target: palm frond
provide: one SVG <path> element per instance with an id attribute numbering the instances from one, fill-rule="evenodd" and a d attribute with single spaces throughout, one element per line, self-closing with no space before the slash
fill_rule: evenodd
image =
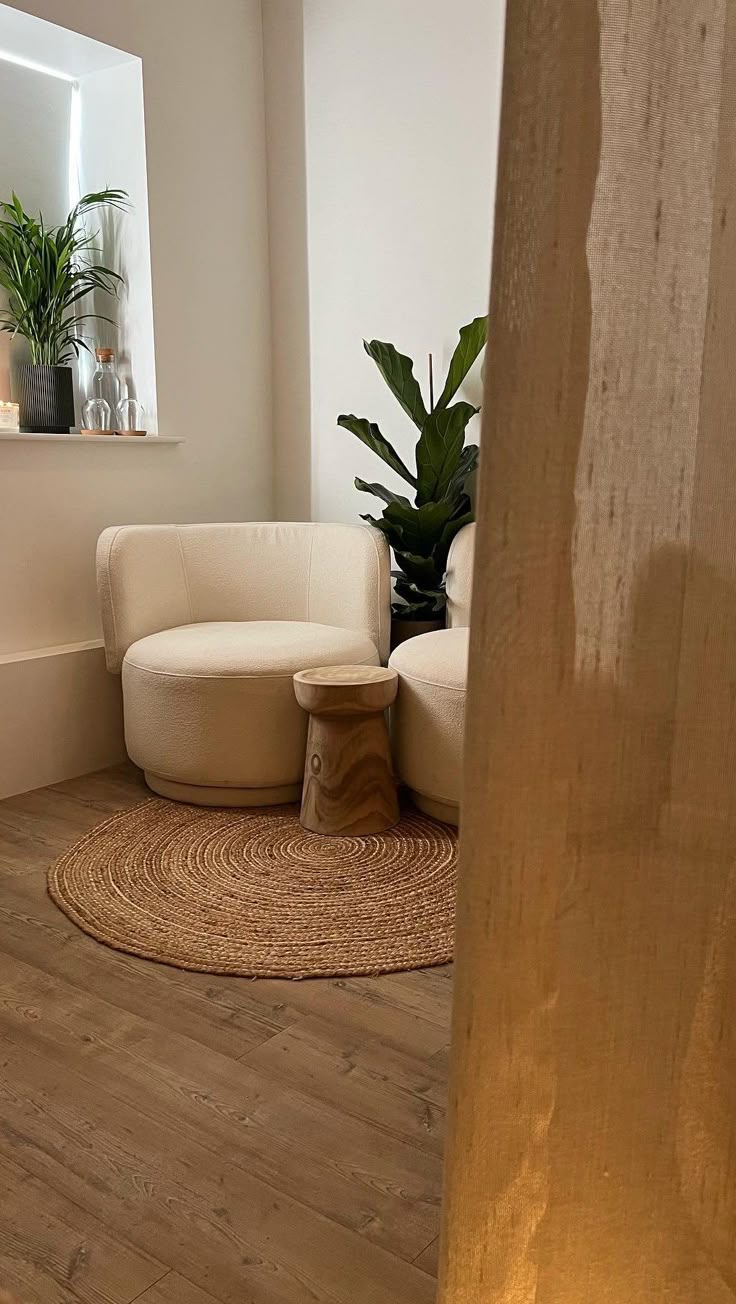
<path id="1" fill-rule="evenodd" d="M 85 228 L 85 218 L 91 213 L 105 208 L 125 212 L 130 206 L 126 191 L 108 188 L 83 196 L 59 227 L 47 227 L 41 214 L 35 217 L 26 213 L 18 196 L 14 192 L 9 201 L 0 202 L 0 286 L 8 296 L 8 307 L 0 315 L 0 331 L 27 339 L 34 362 L 58 366 L 90 347 L 83 338 L 82 323 L 92 320 L 110 322 L 110 318 L 96 312 L 78 313 L 77 307 L 94 294 L 100 293 L 115 297 L 125 283 L 118 272 L 95 260 L 102 252 L 98 231 L 91 233 Z"/>

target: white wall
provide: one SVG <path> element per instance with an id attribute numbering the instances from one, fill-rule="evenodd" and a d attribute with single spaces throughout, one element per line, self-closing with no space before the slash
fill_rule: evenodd
<path id="1" fill-rule="evenodd" d="M 9 200 L 14 189 L 28 212 L 35 213 L 42 211 L 48 225 L 62 220 L 68 210 L 69 178 L 68 146 L 71 98 L 71 84 L 31 69 L 4 61 L 0 67 L 0 199 Z"/>
<path id="2" fill-rule="evenodd" d="M 145 118 L 142 67 L 139 60 L 132 60 L 86 76 L 79 82 L 80 150 L 79 187 L 82 194 L 98 191 L 109 186 L 126 190 L 131 206 L 125 213 L 107 208 L 91 218 L 99 226 L 105 264 L 122 275 L 125 281 L 117 299 L 99 293 L 95 310 L 117 324 L 91 323 L 97 344 L 115 349 L 117 367 L 126 395 L 137 398 L 145 407 L 148 431 L 157 431 L 157 408 L 155 352 L 145 136 Z M 82 358 L 82 374 L 89 392 L 94 363 L 90 357 Z"/>
<path id="3" fill-rule="evenodd" d="M 16 0 L 15 7 L 142 57 L 145 88 L 151 243 L 160 432 L 184 436 L 184 446 L 59 445 L 0 443 L 0 653 L 30 656 L 42 646 L 79 645 L 100 637 L 94 578 L 94 540 L 105 525 L 117 522 L 269 518 L 272 508 L 269 290 L 261 26 L 259 0 L 218 0 L 215 7 L 189 0 Z M 53 677 L 45 669 L 36 694 L 27 686 L 28 738 L 40 736 L 29 716 L 43 717 Z M 0 719 L 18 680 L 0 665 Z M 24 730 L 0 734 L 5 757 L 24 747 Z M 53 771 L 48 754 L 38 758 L 43 783 Z M 96 685 L 91 675 L 86 711 L 96 710 Z M 69 709 L 79 718 L 80 687 L 77 680 Z M 122 748 L 119 734 L 110 740 L 110 760 Z M 59 673 L 59 692 L 74 677 Z M 29 767 L 17 765 L 28 787 Z M 99 765 L 99 748 L 89 750 Z"/>
<path id="4" fill-rule="evenodd" d="M 490 269 L 490 223 L 495 181 L 504 9 L 503 0 L 344 0 L 303 0 L 304 82 L 309 295 L 310 301 L 312 511 L 316 519 L 354 519 L 359 511 L 374 510 L 375 501 L 351 488 L 354 475 L 383 479 L 383 466 L 335 421 L 341 411 L 377 420 L 407 458 L 412 456 L 416 432 L 397 407 L 361 346 L 364 337 L 388 340 L 417 360 L 422 381 L 430 349 L 440 371 L 449 359 L 460 326 L 486 310 Z M 277 439 L 293 445 L 295 458 L 310 433 L 297 423 L 289 430 L 277 427 Z M 279 11 L 293 11 L 297 0 L 267 0 Z M 479 401 L 481 388 L 475 376 L 468 394 Z M 275 171 L 279 142 L 269 135 Z M 280 339 L 278 306 L 275 302 L 274 335 Z M 288 208 L 287 185 L 279 203 Z M 299 114 L 298 86 L 292 111 Z M 271 57 L 266 27 L 267 67 Z M 304 276 L 297 258 L 295 274 Z"/>
<path id="5" fill-rule="evenodd" d="M 31 213 L 42 212 L 47 223 L 54 224 L 62 220 L 68 210 L 69 178 L 69 127 L 72 89 L 70 84 L 30 69 L 4 62 L 0 68 L 0 200 L 10 200 L 13 190 L 17 193 L 26 210 Z M 10 336 L 2 334 L 0 338 L 0 399 L 10 399 Z"/>
<path id="6" fill-rule="evenodd" d="M 304 61 L 304 27 L 303 0 L 263 0 L 266 131 L 271 285 L 275 511 L 280 520 L 310 519 L 312 506 L 311 477 L 311 427 L 309 309 L 309 272 L 307 254 L 307 174 L 305 152 Z"/>

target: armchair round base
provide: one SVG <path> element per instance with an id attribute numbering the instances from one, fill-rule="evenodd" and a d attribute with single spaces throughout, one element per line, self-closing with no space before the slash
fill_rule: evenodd
<path id="1" fill-rule="evenodd" d="M 276 805 L 297 802 L 301 799 L 302 783 L 258 788 L 195 785 L 171 780 L 144 770 L 144 778 L 149 788 L 160 796 L 182 803 L 215 807 L 255 807 Z"/>
<path id="2" fill-rule="evenodd" d="M 423 813 L 431 818 L 443 823 L 458 826 L 460 819 L 460 808 L 458 804 L 443 800 L 427 797 L 409 788 L 409 794 L 414 805 Z"/>
<path id="3" fill-rule="evenodd" d="M 307 721 L 293 694 L 293 674 L 312 665 L 342 664 L 348 656 L 366 667 L 379 659 L 376 647 L 363 633 L 308 622 L 205 622 L 166 630 L 137 641 L 126 653 L 122 671 L 126 744 L 130 757 L 144 771 L 149 786 L 159 795 L 195 805 L 241 807 L 274 805 L 300 800 L 306 745 Z"/>

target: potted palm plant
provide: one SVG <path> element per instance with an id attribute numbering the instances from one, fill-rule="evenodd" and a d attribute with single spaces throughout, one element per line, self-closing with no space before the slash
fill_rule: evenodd
<path id="1" fill-rule="evenodd" d="M 383 532 L 392 548 L 397 568 L 392 572 L 397 601 L 393 605 L 393 646 L 405 638 L 444 625 L 446 600 L 445 581 L 449 548 L 457 532 L 474 518 L 466 483 L 478 463 L 478 446 L 465 443 L 467 427 L 480 410 L 466 401 L 451 402 L 485 346 L 488 317 L 482 316 L 462 328 L 440 397 L 435 401 L 431 358 L 428 406 L 413 372 L 413 361 L 387 342 L 364 341 L 364 349 L 376 364 L 389 389 L 420 432 L 415 452 L 416 470 L 411 470 L 373 422 L 351 415 L 340 415 L 338 425 L 352 433 L 381 458 L 384 463 L 411 488 L 413 500 L 382 485 L 355 478 L 355 487 L 380 499 L 384 505 L 380 518 L 366 513 L 361 517 Z"/>
<path id="2" fill-rule="evenodd" d="M 0 330 L 26 340 L 30 353 L 30 362 L 20 364 L 16 372 L 21 429 L 43 433 L 66 433 L 75 423 L 71 362 L 82 350 L 91 351 L 85 339 L 84 324 L 91 320 L 110 320 L 97 313 L 82 310 L 87 296 L 96 291 L 116 296 L 123 279 L 118 273 L 93 260 L 100 251 L 97 243 L 98 233 L 89 234 L 84 220 L 94 209 L 127 207 L 127 192 L 112 188 L 83 196 L 59 227 L 46 227 L 42 217 L 29 216 L 14 193 L 10 202 L 0 203 L 0 285 L 8 295 L 7 308 L 0 312 Z"/>

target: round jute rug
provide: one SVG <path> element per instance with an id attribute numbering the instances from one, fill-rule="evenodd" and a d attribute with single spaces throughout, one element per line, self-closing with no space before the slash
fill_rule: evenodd
<path id="1" fill-rule="evenodd" d="M 456 832 L 408 808 L 397 826 L 386 833 L 359 837 L 322 837 L 302 829 L 297 806 L 236 810 L 211 809 L 152 799 L 105 821 L 72 846 L 49 871 L 48 884 L 53 901 L 86 933 L 116 949 L 186 969 L 243 976 L 297 978 L 370 974 L 442 964 L 452 959 L 456 857 Z"/>

